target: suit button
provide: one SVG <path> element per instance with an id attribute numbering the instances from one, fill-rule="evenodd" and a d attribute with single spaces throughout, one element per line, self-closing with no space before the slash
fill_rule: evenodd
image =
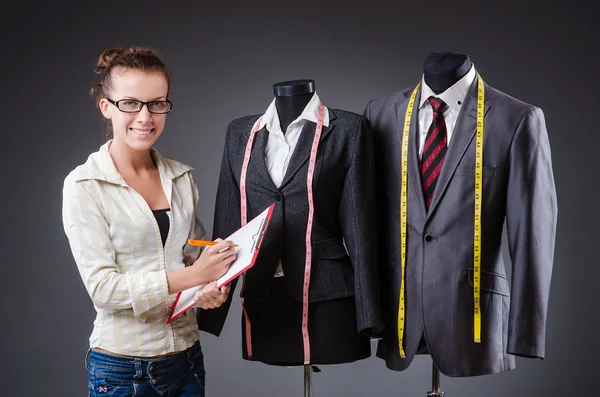
<path id="1" fill-rule="evenodd" d="M 426 242 L 430 242 L 434 239 L 433 238 L 432 236 L 428 234 L 428 236 L 427 234 L 424 238 Z"/>
<path id="2" fill-rule="evenodd" d="M 274 200 L 279 202 L 280 201 L 282 200 L 281 196 L 277 195 L 278 196 L 273 196 L 273 198 Z"/>

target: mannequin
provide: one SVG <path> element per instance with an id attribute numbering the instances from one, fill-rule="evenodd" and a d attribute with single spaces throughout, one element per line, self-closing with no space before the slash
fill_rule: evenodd
<path id="1" fill-rule="evenodd" d="M 285 135 L 290 124 L 300 116 L 312 98 L 315 92 L 315 85 L 314 80 L 296 80 L 277 83 L 273 85 L 273 93 L 275 97 L 275 103 L 282 131 Z M 312 372 L 320 372 L 319 367 L 304 364 L 304 395 L 308 397 L 312 396 Z"/>
<path id="2" fill-rule="evenodd" d="M 285 134 L 289 125 L 301 114 L 313 96 L 315 91 L 315 85 L 314 80 L 296 80 L 277 83 L 273 85 L 273 92 L 276 98 L 275 102 L 279 118 L 282 131 Z"/>
<path id="3" fill-rule="evenodd" d="M 430 53 L 424 62 L 424 79 L 427 84 L 436 94 L 440 94 L 456 83 L 468 72 L 471 67 L 471 61 L 467 54 L 446 52 L 442 53 Z"/>
<path id="4" fill-rule="evenodd" d="M 543 111 L 538 107 L 508 95 L 484 82 L 466 53 L 430 53 L 423 63 L 423 83 L 373 99 L 367 105 L 364 114 L 371 124 L 375 138 L 378 213 L 379 261 L 389 266 L 381 284 L 383 309 L 386 326 L 378 343 L 377 355 L 393 371 L 403 371 L 410 366 L 416 354 L 430 354 L 434 363 L 432 396 L 439 396 L 439 373 L 453 377 L 469 377 L 499 373 L 516 368 L 515 356 L 541 358 L 545 356 L 545 330 L 556 233 L 557 204 L 549 141 Z M 428 174 L 438 179 L 426 200 L 423 176 L 428 162 L 421 158 L 426 151 L 430 160 L 437 151 L 443 155 L 434 158 L 439 169 Z M 441 115 L 434 110 L 440 99 L 446 104 Z M 507 240 L 509 259 L 503 253 L 504 235 Z M 405 242 L 405 261 L 399 248 L 400 240 Z M 512 261 L 511 278 L 505 274 Z M 428 141 L 439 148 L 423 147 Z M 406 210 L 398 216 L 399 206 Z M 484 122 L 478 125 L 478 115 Z"/>
<path id="5" fill-rule="evenodd" d="M 242 172 L 246 163 L 246 212 L 249 220 L 270 205 L 275 203 L 272 217 L 254 265 L 241 277 L 233 281 L 232 290 L 238 280 L 242 279 L 243 312 L 241 318 L 242 358 L 278 366 L 304 366 L 305 375 L 310 375 L 311 366 L 348 363 L 368 358 L 371 354 L 370 338 L 380 332 L 383 326 L 379 298 L 378 264 L 375 250 L 374 181 L 374 155 L 372 151 L 372 138 L 365 118 L 355 113 L 323 106 L 323 124 L 316 151 L 312 151 L 321 105 L 313 80 L 294 80 L 273 84 L 274 99 L 265 113 L 236 119 L 228 125 L 214 216 L 213 237 L 229 235 L 240 227 Z M 198 312 L 199 328 L 219 336 L 231 303 L 231 293 L 228 301 L 216 310 Z M 279 121 L 286 142 L 282 142 L 275 121 Z M 307 231 L 310 231 L 310 255 L 307 248 Z M 306 258 L 310 258 L 310 272 L 306 271 Z M 309 168 L 315 171 L 309 179 Z M 309 217 L 314 217 L 309 230 Z M 305 319 L 308 332 L 303 332 Z M 312 182 L 310 193 L 306 183 Z M 308 160 L 316 155 L 314 163 Z"/>
<path id="6" fill-rule="evenodd" d="M 471 67 L 471 62 L 468 55 L 459 53 L 444 52 L 442 53 L 430 53 L 424 62 L 424 81 L 437 95 L 441 94 L 451 87 L 462 78 L 466 75 Z M 432 362 L 432 390 L 428 393 L 428 397 L 443 397 L 445 393 L 440 390 L 440 376 L 439 369 Z M 424 334 L 422 334 L 416 354 L 429 354 L 426 340 Z"/>
<path id="7" fill-rule="evenodd" d="M 465 76 L 471 67 L 471 61 L 467 54 L 447 52 L 441 53 L 430 53 L 424 62 L 424 80 L 427 84 L 436 94 L 440 94 L 444 92 Z M 429 354 L 426 342 L 424 335 L 422 335 L 416 354 Z"/>

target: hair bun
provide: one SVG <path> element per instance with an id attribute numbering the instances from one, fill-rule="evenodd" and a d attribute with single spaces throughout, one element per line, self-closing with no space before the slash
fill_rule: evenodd
<path id="1" fill-rule="evenodd" d="M 125 53 L 127 51 L 123 48 L 111 48 L 102 52 L 97 61 L 96 67 L 100 73 L 109 68 L 110 68 L 114 61 Z"/>

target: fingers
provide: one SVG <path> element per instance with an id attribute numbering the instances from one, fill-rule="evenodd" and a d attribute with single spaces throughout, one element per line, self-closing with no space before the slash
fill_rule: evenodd
<path id="1" fill-rule="evenodd" d="M 237 257 L 236 253 L 235 248 L 229 248 L 224 251 L 214 255 L 212 260 L 213 260 L 215 264 L 221 267 L 223 273 L 219 277 L 227 271 L 231 264 L 235 261 Z"/>
<path id="2" fill-rule="evenodd" d="M 214 253 L 220 253 L 224 252 L 229 251 L 229 248 L 233 247 L 234 243 L 233 242 L 228 240 L 217 239 L 214 241 L 218 243 L 210 247 L 210 251 Z"/>
<path id="3" fill-rule="evenodd" d="M 211 309 L 216 308 L 220 306 L 226 301 L 228 296 L 229 288 L 227 288 L 225 293 L 224 290 L 225 286 L 220 289 L 216 288 L 216 281 L 213 281 L 205 286 L 204 288 L 196 293 L 194 299 L 196 305 L 204 309 Z"/>
<path id="4" fill-rule="evenodd" d="M 230 291 L 230 284 L 226 284 L 226 285 L 220 288 L 221 292 L 227 297 Z"/>
<path id="5" fill-rule="evenodd" d="M 231 264 L 237 257 L 236 253 L 233 250 L 232 252 L 227 254 L 227 255 L 222 257 L 221 260 L 227 264 Z M 225 254 L 224 252 L 223 254 Z"/>

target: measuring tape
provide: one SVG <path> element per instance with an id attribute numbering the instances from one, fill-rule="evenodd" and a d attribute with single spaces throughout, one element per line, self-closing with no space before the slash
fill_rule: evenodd
<path id="1" fill-rule="evenodd" d="M 483 150 L 484 126 L 484 86 L 482 78 L 477 73 L 478 81 L 477 112 L 476 143 L 476 162 L 475 185 L 474 224 L 474 274 L 473 278 L 474 292 L 474 341 L 481 344 L 481 314 L 480 305 L 481 247 L 481 206 L 482 196 Z"/>
<path id="2" fill-rule="evenodd" d="M 246 179 L 247 171 L 255 135 L 258 130 L 262 117 L 257 122 L 251 133 L 246 146 L 240 179 L 241 213 L 241 228 L 247 224 L 247 206 L 246 183 Z M 242 307 L 245 323 L 246 336 L 245 339 L 248 356 L 250 360 L 252 357 L 251 330 L 251 324 L 248 316 L 243 304 L 243 299 L 242 302 Z M 245 284 L 245 272 L 242 275 L 242 291 Z"/>
<path id="3" fill-rule="evenodd" d="M 306 244 L 306 254 L 304 274 L 303 295 L 302 332 L 304 352 L 304 364 L 310 364 L 310 343 L 308 329 L 308 304 L 312 257 L 312 249 L 311 240 L 314 211 L 313 189 L 312 187 L 314 174 L 316 163 L 317 151 L 323 126 L 325 107 L 320 102 L 317 125 L 312 145 L 310 154 L 307 178 L 307 187 L 309 210 L 305 242 Z M 254 137 L 260 125 L 261 118 L 257 121 L 255 126 L 251 133 L 246 148 L 242 168 L 240 183 L 241 207 L 241 223 L 243 227 L 247 222 L 247 207 L 246 184 L 246 178 Z M 245 321 L 246 337 L 246 345 L 249 358 L 252 358 L 251 331 L 250 321 L 244 308 L 243 312 Z"/>
<path id="4" fill-rule="evenodd" d="M 403 339 L 405 319 L 405 300 L 404 296 L 405 280 L 406 250 L 407 211 L 407 191 L 408 169 L 408 155 L 409 133 L 414 103 L 420 84 L 419 82 L 412 93 L 407 108 L 404 123 L 402 142 L 402 167 L 401 188 L 400 221 L 401 249 L 401 283 L 398 314 L 398 334 L 400 357 L 405 358 L 406 356 L 403 347 Z"/>
<path id="5" fill-rule="evenodd" d="M 476 146 L 475 198 L 474 211 L 474 275 L 473 279 L 474 289 L 474 342 L 481 343 L 481 310 L 480 306 L 481 240 L 481 210 L 482 188 L 484 117 L 484 84 L 479 74 L 477 74 L 478 80 L 477 113 Z M 420 85 L 420 81 L 411 94 L 405 115 L 402 139 L 402 165 L 400 207 L 401 264 L 401 281 L 398 314 L 398 331 L 399 353 L 402 358 L 406 357 L 403 346 L 405 319 L 405 284 L 407 217 L 407 191 L 409 135 L 411 120 L 415 101 Z"/>

